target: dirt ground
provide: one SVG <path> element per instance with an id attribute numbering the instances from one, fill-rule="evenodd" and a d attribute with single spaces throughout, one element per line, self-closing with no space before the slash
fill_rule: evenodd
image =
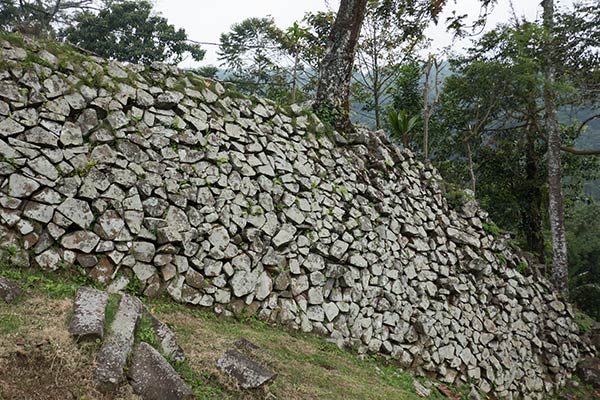
<path id="1" fill-rule="evenodd" d="M 137 399 L 138 397 L 124 391 L 116 396 L 104 396 L 95 389 L 93 384 L 94 356 L 99 345 L 94 343 L 77 345 L 68 334 L 67 324 L 72 308 L 72 299 L 48 299 L 41 296 L 24 298 L 19 304 L 8 305 L 0 303 L 0 400 L 66 400 L 75 399 L 80 400 Z"/>

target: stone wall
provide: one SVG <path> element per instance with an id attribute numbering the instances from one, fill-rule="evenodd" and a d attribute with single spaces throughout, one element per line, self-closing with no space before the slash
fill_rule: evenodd
<path id="1" fill-rule="evenodd" d="M 128 66 L 78 54 L 67 47 L 8 36 L 0 42 L 0 214 L 5 255 L 16 265 L 34 264 L 49 271 L 73 265 L 114 291 L 136 287 L 151 297 L 167 291 L 175 300 L 210 308 L 223 315 L 249 313 L 308 332 L 318 332 L 362 352 L 384 353 L 398 360 L 401 365 L 432 374 L 449 383 L 475 382 L 480 389 L 502 398 L 542 398 L 569 377 L 585 347 L 580 343 L 571 308 L 553 293 L 547 281 L 520 274 L 526 265 L 510 248 L 506 240 L 486 232 L 487 215 L 471 201 L 459 210 L 450 209 L 440 187 L 442 181 L 436 170 L 388 143 L 384 133 L 361 132 L 344 137 L 326 131 L 316 117 L 296 105 L 284 110 L 265 100 L 246 98 L 217 83 L 164 65 Z"/>

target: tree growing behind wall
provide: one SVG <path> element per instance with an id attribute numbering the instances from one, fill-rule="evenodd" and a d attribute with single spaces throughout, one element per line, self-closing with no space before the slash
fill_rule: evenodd
<path id="1" fill-rule="evenodd" d="M 0 0 L 0 29 L 8 31 L 16 31 L 37 36 L 49 36 L 54 34 L 56 26 L 63 26 L 71 22 L 74 14 L 86 10 L 98 10 L 100 3 L 96 0 Z"/>
<path id="2" fill-rule="evenodd" d="M 362 25 L 367 13 L 368 0 L 341 0 L 334 23 L 330 32 L 326 51 L 321 66 L 316 97 L 313 107 L 316 112 L 335 127 L 343 131 L 353 130 L 350 120 L 350 105 L 349 98 L 353 67 Z M 437 23 L 439 15 L 447 0 L 386 0 L 388 9 L 398 12 L 405 8 L 411 11 L 406 14 L 413 17 L 430 19 Z M 459 32 L 464 31 L 466 15 L 454 13 L 447 21 L 449 28 Z M 474 22 L 474 26 L 480 26 L 484 23 L 488 7 L 494 4 L 496 0 L 481 0 L 483 14 Z"/>
<path id="3" fill-rule="evenodd" d="M 186 57 L 199 61 L 204 57 L 205 51 L 198 45 L 189 42 L 186 32 L 182 29 L 178 29 L 168 23 L 167 19 L 154 13 L 152 4 L 148 1 L 142 0 L 134 1 L 114 1 L 106 2 L 103 8 L 98 12 L 84 11 L 77 14 L 74 18 L 74 24 L 61 30 L 61 36 L 68 41 L 103 57 L 136 63 L 149 63 L 155 61 L 178 63 Z"/>

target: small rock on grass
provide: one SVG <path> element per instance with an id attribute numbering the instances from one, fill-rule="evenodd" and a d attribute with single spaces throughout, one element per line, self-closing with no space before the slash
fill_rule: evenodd
<path id="1" fill-rule="evenodd" d="M 417 380 L 413 380 L 413 385 L 415 389 L 416 394 L 421 397 L 426 398 L 430 396 L 431 394 L 431 389 L 426 387 L 418 381 Z"/>
<path id="2" fill-rule="evenodd" d="M 0 276 L 0 297 L 4 302 L 9 303 L 13 303 L 18 297 L 22 291 L 21 287 L 16 283 L 10 280 Z"/>
<path id="3" fill-rule="evenodd" d="M 241 388 L 246 389 L 254 389 L 271 382 L 276 378 L 277 374 L 262 366 L 243 354 L 235 350 L 227 350 L 217 362 L 218 368 L 237 381 Z"/>
<path id="4" fill-rule="evenodd" d="M 170 364 L 161 356 L 159 352 L 146 343 L 142 342 L 135 349 L 131 365 L 128 371 L 128 375 L 135 393 L 139 395 L 145 400 L 190 400 L 195 398 L 191 390 L 179 376 Z"/>

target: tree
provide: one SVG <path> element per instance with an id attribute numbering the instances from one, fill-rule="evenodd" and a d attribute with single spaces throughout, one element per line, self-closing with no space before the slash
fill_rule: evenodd
<path id="1" fill-rule="evenodd" d="M 37 36 L 47 36 L 54 33 L 53 25 L 56 24 L 64 25 L 69 23 L 74 12 L 85 10 L 93 10 L 97 9 L 95 0 L 72 0 L 68 1 L 60 0 L 0 0 L 0 28 L 3 30 L 13 30 L 28 34 L 33 34 Z"/>
<path id="2" fill-rule="evenodd" d="M 194 69 L 191 71 L 201 76 L 206 77 L 212 79 L 217 79 L 219 71 L 218 67 L 211 65 L 206 65 L 208 66 L 204 66 Z"/>
<path id="3" fill-rule="evenodd" d="M 429 123 L 436 106 L 439 101 L 441 83 L 440 74 L 443 68 L 440 60 L 431 54 L 427 58 L 424 69 L 423 100 L 423 155 L 425 159 L 429 159 Z"/>
<path id="4" fill-rule="evenodd" d="M 293 58 L 292 73 L 292 87 L 290 95 L 290 103 L 296 103 L 299 84 L 299 73 L 302 68 L 302 63 L 300 58 L 302 50 L 302 48 L 306 46 L 306 42 L 309 36 L 309 32 L 308 28 L 300 26 L 300 25 L 296 20 L 285 32 L 283 38 L 283 47 L 290 53 Z"/>
<path id="5" fill-rule="evenodd" d="M 445 82 L 437 118 L 437 142 L 432 155 L 434 162 L 454 181 L 472 186 L 477 182 L 479 200 L 501 226 L 515 231 L 523 242 L 523 247 L 535 253 L 543 263 L 544 249 L 543 227 L 547 208 L 546 163 L 547 151 L 543 94 L 545 80 L 542 72 L 544 30 L 538 23 L 520 22 L 514 26 L 501 25 L 478 40 L 465 55 L 450 60 L 453 73 Z M 569 146 L 579 135 L 590 117 L 581 122 L 573 121 L 569 126 L 565 113 L 566 109 L 598 106 L 598 92 L 589 88 L 597 87 L 599 80 L 594 78 L 594 52 L 582 51 L 577 60 L 568 61 L 555 55 L 557 100 L 561 114 L 561 149 L 570 154 L 582 154 L 581 150 Z M 598 167 L 593 162 L 573 155 L 565 158 L 570 185 L 579 182 Z M 582 35 L 581 24 L 561 24 L 559 32 L 564 39 Z M 554 42 L 562 49 L 565 45 L 561 39 Z M 580 197 L 580 191 L 576 193 L 571 191 L 571 197 Z M 566 57 L 568 52 L 559 51 L 560 57 Z M 586 73 L 585 80 L 581 75 L 583 69 Z"/>
<path id="6" fill-rule="evenodd" d="M 569 211 L 567 221 L 568 256 L 570 267 L 569 287 L 572 298 L 580 308 L 595 319 L 600 320 L 600 221 L 597 217 L 600 213 L 600 203 L 596 202 L 586 203 L 580 202 Z"/>
<path id="7" fill-rule="evenodd" d="M 556 71 L 554 66 L 555 58 L 552 53 L 557 49 L 553 46 L 554 24 L 554 0 L 543 0 L 541 4 L 543 8 L 544 44 L 545 56 L 543 61 L 544 83 L 543 97 L 545 109 L 545 124 L 548 146 L 547 162 L 548 166 L 549 210 L 549 217 L 552 236 L 553 259 L 552 266 L 552 280 L 556 289 L 568 297 L 568 277 L 567 246 L 564 213 L 564 204 L 562 182 L 561 143 L 561 137 L 559 129 L 557 107 L 556 103 L 555 80 Z"/>
<path id="8" fill-rule="evenodd" d="M 351 129 L 349 117 L 349 100 L 350 86 L 354 62 L 355 53 L 362 24 L 366 12 L 367 0 L 342 0 L 329 36 L 327 49 L 322 62 L 314 108 L 318 115 L 330 120 L 335 127 L 345 131 Z"/>
<path id="9" fill-rule="evenodd" d="M 404 110 L 408 116 L 422 115 L 423 105 L 422 87 L 421 82 L 422 72 L 421 63 L 418 61 L 411 61 L 399 67 L 398 73 L 393 85 L 390 89 L 392 97 L 391 104 L 388 109 L 388 113 L 397 110 Z M 409 135 L 402 142 L 404 148 L 416 150 L 421 138 L 416 135 Z M 422 131 L 422 120 L 418 117 L 413 131 Z"/>
<path id="10" fill-rule="evenodd" d="M 367 111 L 373 111 L 375 116 L 375 128 L 381 128 L 381 114 L 385 104 L 388 104 L 392 95 L 392 88 L 402 65 L 410 61 L 419 45 L 425 41 L 422 33 L 425 27 L 425 19 L 413 16 L 415 10 L 408 7 L 394 7 L 394 2 L 386 0 L 369 0 L 357 49 L 355 64 L 354 82 L 351 87 L 352 98 L 363 103 L 363 109 Z"/>
<path id="11" fill-rule="evenodd" d="M 61 35 L 68 41 L 103 57 L 136 63 L 149 63 L 155 61 L 178 63 L 187 55 L 198 61 L 204 57 L 205 51 L 195 44 L 189 42 L 184 29 L 177 29 L 168 23 L 166 18 L 153 14 L 152 5 L 149 1 L 142 0 L 128 1 L 110 1 L 97 13 L 85 11 L 74 16 L 75 24 L 62 30 Z"/>
<path id="12" fill-rule="evenodd" d="M 349 118 L 349 100 L 350 86 L 356 49 L 363 21 L 367 11 L 367 0 L 342 0 L 329 36 L 327 49 L 323 61 L 319 79 L 316 98 L 313 107 L 317 114 L 331 121 L 336 128 L 343 130 L 352 130 Z M 419 18 L 431 17 L 437 24 L 437 18 L 447 0 L 387 0 L 388 8 L 398 10 L 404 7 L 412 11 L 408 15 Z M 465 16 L 460 15 L 450 19 L 450 27 L 458 31 L 464 26 L 463 21 Z M 496 0 L 480 0 L 482 4 L 482 9 L 486 10 Z M 484 18 L 479 18 L 475 25 L 480 25 L 484 22 Z"/>
<path id="13" fill-rule="evenodd" d="M 239 23 L 232 25 L 230 32 L 222 34 L 220 38 L 219 59 L 236 82 L 242 91 L 272 98 L 287 97 L 288 91 L 282 59 L 284 53 L 283 44 L 284 32 L 275 25 L 273 18 L 266 17 L 264 18 L 248 18 Z"/>
<path id="14" fill-rule="evenodd" d="M 243 92 L 267 97 L 273 100 L 284 103 L 294 103 L 306 100 L 316 85 L 316 78 L 326 43 L 323 35 L 331 27 L 332 13 L 318 12 L 320 13 L 307 13 L 302 20 L 294 22 L 291 26 L 283 30 L 277 27 L 272 18 L 249 18 L 233 25 L 230 31 L 221 35 L 219 58 L 229 73 L 229 78 L 234 80 Z"/>

